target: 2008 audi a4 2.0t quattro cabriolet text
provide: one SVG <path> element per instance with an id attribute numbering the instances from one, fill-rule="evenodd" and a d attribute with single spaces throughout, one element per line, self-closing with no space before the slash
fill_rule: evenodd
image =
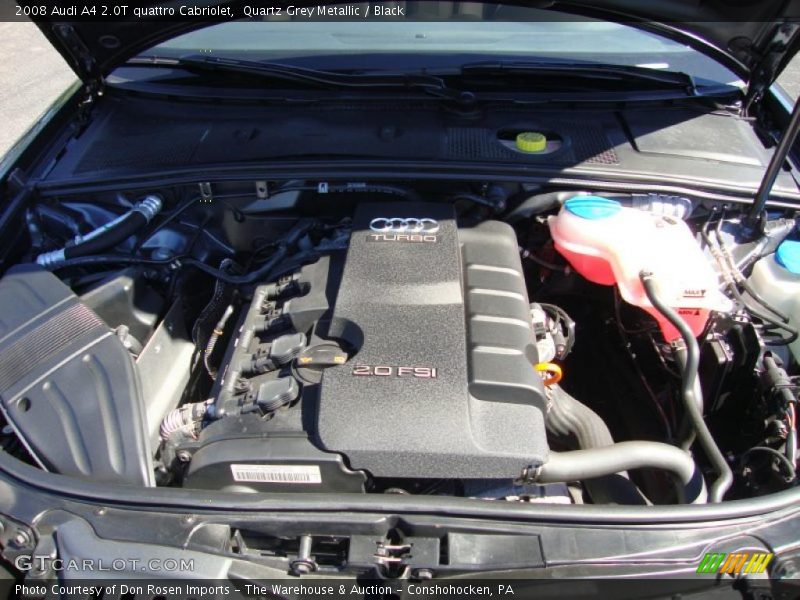
<path id="1" fill-rule="evenodd" d="M 800 570 L 797 403 L 800 381 L 800 189 L 794 150 L 800 115 L 775 81 L 800 43 L 798 2 L 562 1 L 534 3 L 408 2 L 389 14 L 364 4 L 346 5 L 355 15 L 337 21 L 307 4 L 313 15 L 247 17 L 240 3 L 194 3 L 231 12 L 226 21 L 31 17 L 81 79 L 3 159 L 0 225 L 0 545 L 10 573 L 22 582 L 87 578 L 68 565 L 116 561 L 104 578 L 155 576 L 252 582 L 292 576 L 294 582 L 375 580 L 438 586 L 490 577 L 561 581 L 558 594 L 590 594 L 568 589 L 569 578 L 671 580 L 628 592 L 626 597 L 774 593 Z"/>

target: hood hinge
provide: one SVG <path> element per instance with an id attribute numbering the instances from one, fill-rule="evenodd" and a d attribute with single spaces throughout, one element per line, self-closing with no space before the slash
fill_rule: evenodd
<path id="1" fill-rule="evenodd" d="M 75 128 L 74 135 L 79 135 L 86 127 L 89 123 L 92 110 L 95 104 L 97 98 L 103 94 L 103 87 L 104 83 L 102 79 L 89 81 L 84 88 L 84 95 L 79 104 L 74 124 Z"/>
<path id="2" fill-rule="evenodd" d="M 72 60 L 75 69 L 85 83 L 85 94 L 79 106 L 76 122 L 76 135 L 83 131 L 87 124 L 94 104 L 97 98 L 103 94 L 105 82 L 101 75 L 94 57 L 83 40 L 77 33 L 71 24 L 59 23 L 53 27 L 53 32 L 62 42 Z"/>
<path id="3" fill-rule="evenodd" d="M 784 64 L 785 54 L 800 29 L 800 23 L 792 22 L 785 22 L 775 26 L 771 37 L 763 49 L 756 49 L 751 43 L 747 48 L 742 48 L 741 52 L 749 56 L 752 63 L 751 75 L 746 94 L 745 109 L 748 113 L 752 105 L 762 98 L 767 89 L 772 85 Z"/>
<path id="4" fill-rule="evenodd" d="M 94 57 L 83 40 L 77 33 L 72 25 L 65 23 L 58 23 L 53 28 L 53 32 L 63 43 L 64 48 L 67 50 L 78 72 L 84 79 L 96 77 L 98 72 L 97 64 Z"/>

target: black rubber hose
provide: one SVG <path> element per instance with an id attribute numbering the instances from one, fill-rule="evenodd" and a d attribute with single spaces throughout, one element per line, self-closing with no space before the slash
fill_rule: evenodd
<path id="1" fill-rule="evenodd" d="M 733 474 L 703 419 L 700 400 L 695 396 L 701 393 L 696 383 L 698 377 L 699 359 L 699 346 L 691 330 L 678 313 L 664 303 L 658 294 L 652 273 L 641 271 L 640 278 L 650 303 L 679 331 L 684 344 L 676 348 L 676 356 L 681 367 L 682 393 L 684 408 L 691 421 L 697 438 L 718 476 L 711 486 L 709 492 L 709 501 L 715 503 L 720 501 L 733 483 Z"/>
<path id="2" fill-rule="evenodd" d="M 553 483 L 571 481 L 583 481 L 637 468 L 656 468 L 668 471 L 677 477 L 679 496 L 683 502 L 702 503 L 706 501 L 706 493 L 702 477 L 690 455 L 676 447 L 664 443 L 645 441 L 627 441 L 604 447 L 558 453 L 551 452 L 548 461 L 539 468 L 535 478 L 538 483 Z"/>
<path id="3" fill-rule="evenodd" d="M 512 210 L 504 219 L 508 222 L 513 223 L 521 220 L 525 220 L 542 213 L 560 208 L 564 201 L 576 195 L 574 192 L 559 191 L 561 192 L 553 192 L 536 194 L 529 197 Z"/>
<path id="4" fill-rule="evenodd" d="M 784 323 L 788 323 L 790 321 L 790 317 L 763 298 L 746 280 L 741 280 L 739 284 L 745 292 L 749 295 L 758 303 L 781 319 Z"/>
<path id="5" fill-rule="evenodd" d="M 214 277 L 235 285 L 242 285 L 251 284 L 269 278 L 273 271 L 286 257 L 289 251 L 299 240 L 305 234 L 316 225 L 316 220 L 301 220 L 284 236 L 266 262 L 254 271 L 240 275 L 235 275 L 210 266 L 194 258 L 183 259 L 182 264 L 195 267 Z"/>
<path id="6" fill-rule="evenodd" d="M 687 451 L 691 448 L 696 439 L 696 431 L 690 416 L 686 413 L 681 424 L 681 430 L 679 435 L 680 447 Z M 699 377 L 695 377 L 692 395 L 692 401 L 697 405 L 697 409 L 702 416 L 705 409 L 701 383 Z M 682 370 L 685 366 L 686 354 L 678 352 L 676 356 Z"/>
<path id="7" fill-rule="evenodd" d="M 138 211 L 133 211 L 128 214 L 118 223 L 109 229 L 84 242 L 64 248 L 64 256 L 65 260 L 93 255 L 118 245 L 130 237 L 146 225 L 148 221 L 144 214 Z"/>
<path id="8" fill-rule="evenodd" d="M 785 468 L 787 473 L 787 478 L 789 482 L 794 481 L 797 479 L 796 469 L 792 461 L 786 456 L 777 450 L 764 446 L 756 446 L 744 452 L 740 458 L 740 464 L 743 466 L 746 462 L 748 457 L 753 453 L 760 452 L 768 454 L 780 461 Z"/>
<path id="9" fill-rule="evenodd" d="M 192 198 L 181 206 L 174 210 L 161 221 L 148 231 L 134 244 L 133 251 L 134 254 L 139 252 L 140 248 L 157 233 L 167 226 L 170 223 L 174 221 L 193 206 L 202 200 L 202 197 L 198 195 Z"/>
<path id="10" fill-rule="evenodd" d="M 782 330 L 789 334 L 787 337 L 781 339 L 779 344 L 771 344 L 767 341 L 767 345 L 784 345 L 792 343 L 798 338 L 798 330 L 787 323 L 777 320 L 769 315 L 762 312 L 757 308 L 748 303 L 747 301 L 734 285 L 729 288 L 737 300 L 755 317 L 763 321 L 769 325 Z"/>
<path id="11" fill-rule="evenodd" d="M 529 219 L 534 216 L 542 213 L 559 209 L 565 201 L 575 197 L 579 197 L 583 194 L 587 194 L 589 192 L 571 191 L 561 190 L 563 191 L 539 193 L 532 195 L 524 200 L 506 215 L 502 219 L 510 223 Z M 615 199 L 624 201 L 630 199 L 630 194 L 598 192 L 591 194 L 611 199 Z"/>
<path id="12" fill-rule="evenodd" d="M 451 199 L 455 201 L 463 200 L 467 201 L 490 208 L 495 213 L 502 212 L 505 208 L 505 200 L 498 197 L 493 198 L 488 196 L 482 196 L 478 194 L 465 192 L 454 195 Z"/>
<path id="13" fill-rule="evenodd" d="M 701 234 L 706 244 L 722 270 L 723 274 L 727 273 L 726 282 L 728 288 L 739 303 L 754 316 L 770 325 L 784 330 L 789 333 L 789 336 L 776 341 L 767 342 L 767 345 L 785 345 L 794 342 L 798 336 L 798 331 L 788 324 L 789 318 L 766 301 L 749 285 L 736 264 L 735 260 L 728 250 L 720 231 L 723 220 L 723 215 L 721 215 L 715 233 L 715 237 L 719 252 L 714 252 L 712 241 L 707 230 L 710 223 L 710 218 L 702 228 Z M 763 307 L 779 317 L 780 321 L 763 312 L 757 307 L 752 306 L 738 290 L 739 284 L 757 302 Z"/>
<path id="14" fill-rule="evenodd" d="M 776 315 L 783 323 L 787 323 L 791 320 L 787 315 L 772 305 L 767 301 L 754 289 L 749 284 L 737 266 L 734 258 L 728 249 L 720 230 L 720 227 L 723 221 L 721 218 L 717 225 L 715 233 L 716 240 L 724 262 L 728 269 L 732 276 L 733 281 L 732 290 L 737 298 L 746 308 L 764 320 L 774 323 L 769 316 L 763 317 L 758 309 L 754 309 L 748 305 L 745 299 L 738 291 L 737 286 L 739 286 L 759 304 L 764 308 Z M 707 239 L 707 244 L 710 240 Z"/>
<path id="15" fill-rule="evenodd" d="M 232 274 L 206 264 L 199 260 L 189 257 L 177 257 L 161 260 L 147 259 L 126 255 L 100 255 L 80 257 L 70 259 L 49 268 L 55 270 L 71 267 L 90 266 L 105 264 L 130 264 L 176 268 L 183 266 L 190 266 L 198 269 L 216 278 L 235 285 L 241 285 L 253 283 L 269 278 L 274 270 L 287 255 L 289 251 L 303 235 L 316 225 L 316 220 L 302 220 L 290 230 L 278 244 L 276 249 L 266 262 L 256 270 L 240 275 Z"/>
<path id="16" fill-rule="evenodd" d="M 573 436 L 579 449 L 586 450 L 614 445 L 614 440 L 605 422 L 591 409 L 567 393 L 558 384 L 550 387 L 552 401 L 546 419 L 546 427 L 551 434 L 561 437 Z M 648 503 L 628 477 L 627 473 L 623 472 L 594 479 L 589 479 L 582 482 L 593 502 L 597 504 L 609 504 L 642 505 Z"/>
<path id="17" fill-rule="evenodd" d="M 540 266 L 555 272 L 560 272 L 562 273 L 567 272 L 568 266 L 567 264 L 559 265 L 548 261 L 537 256 L 529 250 L 520 248 L 521 257 L 526 260 L 530 260 Z"/>
<path id="18" fill-rule="evenodd" d="M 782 322 L 787 323 L 790 321 L 790 317 L 772 305 L 765 299 L 753 288 L 749 284 L 738 267 L 734 258 L 728 249 L 720 230 L 721 219 L 715 232 L 716 239 L 724 261 L 727 265 L 732 276 L 734 282 L 732 287 L 739 286 L 759 304 L 770 312 L 777 316 Z M 747 304 L 742 296 L 737 296 L 743 304 Z M 735 290 L 737 294 L 739 290 Z"/>
<path id="19" fill-rule="evenodd" d="M 546 424 L 549 430 L 556 435 L 563 436 L 573 435 L 577 444 L 580 449 L 586 449 L 613 445 L 614 441 L 610 431 L 603 420 L 590 408 L 567 393 L 558 384 L 550 387 L 552 401 L 547 416 Z"/>
<path id="20" fill-rule="evenodd" d="M 379 184 L 374 184 L 368 183 L 364 185 L 352 184 L 347 184 L 343 186 L 337 185 L 331 186 L 335 192 L 361 192 L 374 194 L 379 193 L 398 196 L 406 199 L 411 202 L 418 202 L 422 199 L 418 193 L 412 189 L 398 186 Z"/>
<path id="21" fill-rule="evenodd" d="M 179 257 L 173 257 L 165 259 L 149 259 L 136 256 L 119 254 L 105 254 L 101 255 L 83 256 L 66 260 L 58 264 L 52 265 L 45 265 L 44 267 L 52 271 L 73 267 L 81 267 L 114 264 L 123 264 L 138 265 L 158 267 L 174 267 Z"/>

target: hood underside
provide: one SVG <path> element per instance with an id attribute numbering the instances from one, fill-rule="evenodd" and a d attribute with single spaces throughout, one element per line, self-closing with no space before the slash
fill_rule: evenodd
<path id="1" fill-rule="evenodd" d="M 570 0 L 542 0 L 531 2 L 513 2 L 508 3 L 622 22 L 668 35 L 707 53 L 724 62 L 749 84 L 769 85 L 795 50 L 800 12 L 800 0 L 657 0 L 645 2 L 638 0 L 595 0 L 590 3 Z M 102 79 L 129 58 L 153 45 L 189 31 L 211 24 L 214 20 L 195 17 L 136 18 L 130 11 L 123 20 L 98 16 L 77 21 L 72 17 L 33 17 L 37 24 L 85 83 Z M 243 1 L 198 0 L 193 7 L 229 7 L 234 17 L 243 17 Z M 141 7 L 173 7 L 177 16 L 180 4 L 168 1 L 156 2 L 143 1 L 137 5 Z M 320 4 L 299 0 L 291 3 L 295 6 Z M 277 2 L 276 6 L 290 3 Z M 19 4 L 41 4 L 31 2 Z"/>

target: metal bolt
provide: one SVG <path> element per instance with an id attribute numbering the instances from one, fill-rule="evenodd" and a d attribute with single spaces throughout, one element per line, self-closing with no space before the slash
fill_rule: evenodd
<path id="1" fill-rule="evenodd" d="M 299 545 L 297 558 L 291 561 L 290 566 L 290 570 L 293 574 L 298 575 L 308 574 L 317 570 L 317 564 L 311 556 L 312 538 L 309 534 L 300 537 L 300 541 Z"/>
<path id="2" fill-rule="evenodd" d="M 433 570 L 425 568 L 421 569 L 414 570 L 414 578 L 421 580 L 430 580 L 433 578 L 434 574 Z"/>
<path id="3" fill-rule="evenodd" d="M 31 539 L 29 534 L 23 530 L 18 531 L 12 539 L 13 544 L 18 547 L 25 547 L 30 544 Z"/>
<path id="4" fill-rule="evenodd" d="M 95 515 L 99 516 L 103 516 L 107 513 L 107 509 L 103 507 L 99 508 L 97 508 L 94 512 Z"/>
<path id="5" fill-rule="evenodd" d="M 182 522 L 187 525 L 190 525 L 195 523 L 196 519 L 194 516 L 190 515 L 186 515 L 182 517 Z"/>
<path id="6" fill-rule="evenodd" d="M 303 535 L 300 539 L 298 554 L 299 557 L 306 558 L 310 557 L 311 550 L 312 544 L 312 538 L 308 535 Z"/>
<path id="7" fill-rule="evenodd" d="M 798 575 L 798 571 L 795 562 L 791 560 L 783 560 L 785 561 L 780 561 L 774 566 L 773 574 L 776 579 L 795 579 Z"/>
<path id="8" fill-rule="evenodd" d="M 308 561 L 294 560 L 290 566 L 292 572 L 297 575 L 303 575 L 311 573 L 315 570 L 314 568 L 314 564 Z"/>

